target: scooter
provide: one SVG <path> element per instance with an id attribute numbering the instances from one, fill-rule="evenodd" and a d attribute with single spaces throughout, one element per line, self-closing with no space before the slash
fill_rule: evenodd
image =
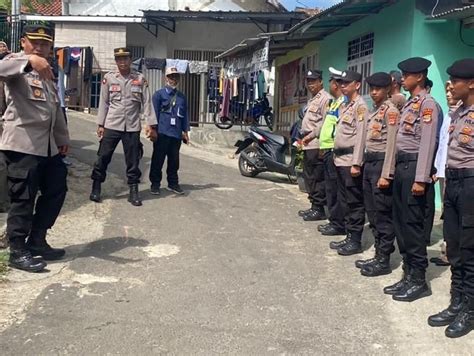
<path id="1" fill-rule="evenodd" d="M 244 140 L 238 140 L 234 146 L 237 147 L 235 154 L 240 154 L 239 161 L 239 170 L 241 174 L 246 177 L 254 177 L 263 172 L 274 172 L 286 175 L 293 184 L 296 181 L 295 176 L 296 149 L 291 149 L 290 141 L 286 137 L 272 133 L 257 127 L 252 126 Z M 286 162 L 286 153 L 289 151 L 291 159 L 289 163 Z M 300 120 L 302 119 L 300 113 Z"/>

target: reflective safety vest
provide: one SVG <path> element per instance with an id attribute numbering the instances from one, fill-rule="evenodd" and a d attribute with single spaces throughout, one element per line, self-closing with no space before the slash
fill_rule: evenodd
<path id="1" fill-rule="evenodd" d="M 330 149 L 334 148 L 334 141 L 336 130 L 336 126 L 338 121 L 339 115 L 339 111 L 340 107 L 346 100 L 345 96 L 340 96 L 337 100 L 333 100 L 329 105 L 320 134 L 319 140 L 320 144 L 320 149 Z"/>

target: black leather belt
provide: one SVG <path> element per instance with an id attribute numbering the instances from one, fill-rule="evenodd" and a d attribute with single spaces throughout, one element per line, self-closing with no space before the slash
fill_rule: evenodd
<path id="1" fill-rule="evenodd" d="M 474 177 L 474 170 L 473 168 L 453 169 L 448 169 L 450 168 L 446 169 L 445 174 L 447 179 L 459 179 L 471 177 Z"/>
<path id="2" fill-rule="evenodd" d="M 349 147 L 347 148 L 334 148 L 334 150 L 333 151 L 336 156 L 341 156 L 351 154 L 354 152 L 354 147 Z"/>
<path id="3" fill-rule="evenodd" d="M 409 153 L 401 151 L 399 151 L 396 156 L 396 162 L 398 163 L 402 162 L 417 161 L 418 159 L 418 153 Z"/>
<path id="4" fill-rule="evenodd" d="M 369 162 L 380 161 L 385 159 L 385 152 L 366 152 L 365 155 L 365 162 Z"/>

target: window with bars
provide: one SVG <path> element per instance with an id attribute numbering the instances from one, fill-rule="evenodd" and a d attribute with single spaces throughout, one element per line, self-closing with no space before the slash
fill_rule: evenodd
<path id="1" fill-rule="evenodd" d="M 372 74 L 373 62 L 374 38 L 374 33 L 370 33 L 359 37 L 348 42 L 348 54 L 347 58 L 348 64 L 348 69 L 356 71 L 362 74 L 363 80 L 363 84 L 361 90 L 361 95 L 365 96 L 369 94 L 369 88 L 364 79 Z"/>

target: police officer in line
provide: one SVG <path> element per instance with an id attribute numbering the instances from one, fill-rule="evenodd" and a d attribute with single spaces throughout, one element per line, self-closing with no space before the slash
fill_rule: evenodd
<path id="1" fill-rule="evenodd" d="M 394 249 L 395 235 L 392 218 L 392 182 L 394 178 L 396 145 L 396 139 L 400 113 L 388 97 L 392 80 L 388 73 L 378 72 L 365 79 L 370 88 L 370 95 L 374 103 L 375 111 L 371 113 L 368 121 L 366 147 L 363 180 L 364 202 L 367 214 L 375 239 L 375 255 L 372 259 L 355 261 L 356 267 L 360 268 L 362 275 L 372 277 L 391 273 L 390 262 L 390 256 Z"/>
<path id="2" fill-rule="evenodd" d="M 179 184 L 178 169 L 179 171 L 179 154 L 182 142 L 189 144 L 189 134 L 190 126 L 188 117 L 186 97 L 177 89 L 180 79 L 180 75 L 176 67 L 168 67 L 165 72 L 166 80 L 166 86 L 153 94 L 153 104 L 158 120 L 158 139 L 154 142 L 152 159 L 149 177 L 151 182 L 151 194 L 160 195 L 160 189 L 162 177 L 162 169 L 166 158 L 168 159 L 167 166 L 167 178 L 168 184 L 167 189 L 175 194 L 182 195 L 184 192 Z"/>
<path id="3" fill-rule="evenodd" d="M 155 139 L 156 133 L 154 127 L 157 122 L 152 107 L 148 84 L 142 74 L 131 70 L 131 51 L 127 48 L 117 48 L 113 51 L 118 70 L 105 74 L 102 84 L 97 121 L 98 127 L 97 132 L 100 142 L 98 153 L 98 158 L 94 165 L 91 177 L 93 182 L 90 200 L 96 202 L 101 202 L 101 184 L 105 181 L 107 168 L 117 145 L 121 140 L 125 155 L 127 180 L 130 190 L 128 201 L 135 206 L 142 206 L 138 191 L 138 185 L 140 181 L 141 173 L 139 166 L 140 159 L 143 154 L 143 147 L 140 141 L 141 124 L 140 115 L 142 113 L 147 123 L 145 130 L 148 138 Z"/>
<path id="4" fill-rule="evenodd" d="M 329 216 L 328 217 L 329 222 L 318 226 L 318 231 L 323 235 L 329 236 L 346 235 L 345 223 L 344 219 L 346 208 L 343 204 L 342 199 L 338 197 L 337 174 L 333 154 L 335 133 L 341 107 L 345 100 L 345 96 L 342 94 L 340 86 L 340 73 L 334 73 L 330 71 L 334 68 L 329 68 L 331 75 L 329 81 L 329 93 L 334 99 L 330 100 L 319 138 L 320 146 L 320 150 L 323 156 L 324 170 L 324 183 L 326 195 L 326 199 Z"/>
<path id="5" fill-rule="evenodd" d="M 365 213 L 363 200 L 362 169 L 366 136 L 366 130 L 368 115 L 368 107 L 359 92 L 362 80 L 362 75 L 356 71 L 347 70 L 342 73 L 341 80 L 341 91 L 347 97 L 349 102 L 343 106 L 337 126 L 334 150 L 334 157 L 337 173 L 339 194 L 347 208 L 345 225 L 348 234 L 344 240 L 330 242 L 330 248 L 337 250 L 338 254 L 345 256 L 361 253 L 362 249 L 361 241 L 365 220 Z"/>
<path id="6" fill-rule="evenodd" d="M 23 53 L 9 55 L 0 62 L 0 79 L 4 81 L 7 107 L 4 114 L 5 122 L 0 141 L 0 157 L 6 164 L 10 199 L 11 203 L 7 221 L 7 235 L 10 246 L 10 254 L 9 263 L 11 267 L 31 272 L 39 272 L 47 266 L 45 260 L 55 260 L 61 258 L 66 252 L 62 249 L 52 248 L 46 241 L 47 230 L 53 226 L 65 200 L 67 188 L 66 182 L 67 170 L 60 155 L 68 152 L 69 135 L 59 101 L 58 95 L 53 81 L 54 76 L 47 59 L 53 43 L 52 30 L 48 27 L 37 25 L 27 25 L 23 31 L 21 41 Z M 38 191 L 42 194 L 37 198 Z"/>
<path id="7" fill-rule="evenodd" d="M 397 70 L 394 70 L 390 72 L 390 73 L 392 80 L 390 95 L 390 99 L 399 111 L 402 110 L 402 109 L 406 102 L 406 98 L 404 94 L 401 91 L 402 80 L 402 76 L 401 72 Z"/>
<path id="8" fill-rule="evenodd" d="M 393 285 L 384 288 L 384 293 L 392 295 L 393 300 L 410 302 L 431 294 L 425 279 L 425 273 L 428 266 L 427 253 L 427 244 L 425 238 L 425 212 L 427 205 L 427 197 L 433 187 L 432 178 L 436 145 L 436 136 L 438 116 L 438 106 L 434 99 L 424 90 L 430 61 L 419 57 L 415 57 L 400 62 L 398 66 L 402 72 L 404 89 L 410 92 L 410 98 L 405 105 L 402 111 L 397 139 L 397 153 L 395 175 L 393 187 L 393 216 L 395 231 L 400 252 L 403 257 L 403 266 L 404 274 L 401 280 Z"/>
<path id="9" fill-rule="evenodd" d="M 319 147 L 319 137 L 323 122 L 330 99 L 330 95 L 323 89 L 323 82 L 322 71 L 314 69 L 307 72 L 306 79 L 306 84 L 309 91 L 313 97 L 308 102 L 301 129 L 303 136 L 302 142 L 304 154 L 303 163 L 303 175 L 308 196 L 311 206 L 308 210 L 301 210 L 297 213 L 306 221 L 311 221 L 326 220 L 326 215 L 324 209 L 326 203 L 324 177 L 324 164 Z"/>
<path id="10" fill-rule="evenodd" d="M 447 70 L 451 81 L 450 90 L 454 100 L 462 100 L 462 105 L 451 115 L 451 121 L 446 174 L 446 187 L 444 205 L 444 237 L 447 243 L 447 251 L 448 259 L 451 265 L 451 301 L 448 308 L 428 318 L 429 326 L 448 326 L 445 331 L 446 336 L 453 338 L 460 337 L 474 330 L 474 57 L 454 62 Z"/>

